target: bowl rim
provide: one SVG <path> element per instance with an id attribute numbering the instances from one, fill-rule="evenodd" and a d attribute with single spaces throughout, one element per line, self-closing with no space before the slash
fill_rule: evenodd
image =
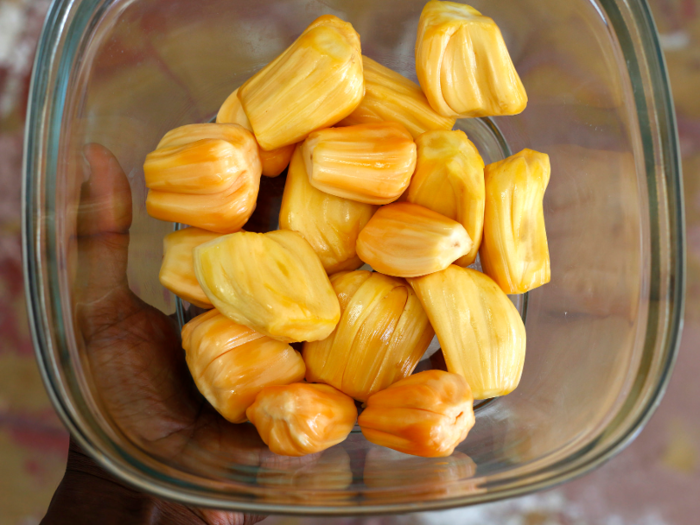
<path id="1" fill-rule="evenodd" d="M 149 480 L 133 461 L 127 466 L 96 445 L 81 424 L 74 408 L 66 400 L 67 388 L 56 358 L 56 351 L 65 335 L 62 324 L 60 299 L 53 294 L 49 282 L 57 267 L 51 257 L 55 244 L 45 210 L 51 210 L 52 174 L 55 180 L 60 130 L 66 86 L 65 73 L 79 42 L 66 36 L 68 26 L 86 28 L 95 21 L 95 15 L 105 11 L 113 0 L 54 0 L 49 10 L 38 45 L 30 87 L 24 146 L 22 189 L 22 234 L 24 278 L 30 328 L 40 372 L 50 399 L 62 421 L 78 444 L 106 470 L 120 479 L 146 492 L 190 505 L 253 513 L 338 516 L 379 514 L 437 510 L 488 502 L 530 493 L 554 486 L 585 474 L 617 454 L 636 437 L 657 408 L 668 385 L 679 348 L 685 300 L 685 227 L 680 156 L 675 115 L 667 72 L 654 21 L 646 1 L 590 0 L 596 8 L 602 9 L 620 42 L 632 84 L 640 88 L 634 91 L 637 114 L 654 115 L 640 120 L 640 129 L 657 147 L 645 147 L 644 161 L 649 189 L 651 228 L 659 230 L 659 222 L 666 226 L 668 250 L 661 250 L 659 236 L 652 234 L 651 276 L 659 275 L 660 257 L 668 269 L 664 285 L 665 295 L 656 309 L 650 309 L 649 320 L 657 316 L 655 325 L 660 328 L 655 335 L 662 357 L 651 392 L 642 404 L 632 407 L 623 429 L 602 448 L 584 451 L 570 462 L 562 461 L 527 476 L 536 479 L 525 484 L 496 485 L 483 492 L 459 497 L 420 502 L 355 506 L 314 506 L 236 501 L 217 498 L 175 480 L 151 475 Z M 630 25 L 640 33 L 635 39 L 630 32 Z M 666 192 L 656 192 L 656 184 L 661 184 Z M 661 287 L 662 283 L 652 282 L 651 286 Z"/>

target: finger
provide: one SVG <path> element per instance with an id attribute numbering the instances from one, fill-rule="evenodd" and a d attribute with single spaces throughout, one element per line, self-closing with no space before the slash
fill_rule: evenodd
<path id="1" fill-rule="evenodd" d="M 214 510 L 206 509 L 192 509 L 194 513 L 202 519 L 209 525 L 253 525 L 265 519 L 266 516 L 262 515 L 235 513 Z"/>
<path id="2" fill-rule="evenodd" d="M 131 189 L 128 180 L 114 155 L 106 147 L 93 143 L 85 146 L 83 151 L 86 160 L 89 177 L 82 189 L 78 220 L 78 236 L 87 236 L 105 233 L 126 233 L 131 225 L 132 215 Z"/>

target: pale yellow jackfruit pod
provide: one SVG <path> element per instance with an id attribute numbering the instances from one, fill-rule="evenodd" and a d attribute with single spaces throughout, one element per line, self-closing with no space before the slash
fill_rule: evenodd
<path id="1" fill-rule="evenodd" d="M 401 124 L 389 122 L 324 129 L 310 134 L 301 148 L 310 182 L 317 189 L 336 196 L 371 204 L 387 204 L 398 199 L 408 186 L 416 165 L 416 146 L 410 133 Z"/>
<path id="2" fill-rule="evenodd" d="M 162 285 L 176 295 L 192 304 L 201 308 L 209 309 L 213 306 L 202 290 L 196 278 L 194 267 L 194 250 L 197 246 L 218 238 L 221 234 L 214 233 L 196 228 L 190 227 L 166 235 L 163 242 L 164 254 L 159 274 L 159 280 Z"/>
<path id="3" fill-rule="evenodd" d="M 375 212 L 375 206 L 337 197 L 316 189 L 310 184 L 301 152 L 301 147 L 297 147 L 290 164 L 284 190 L 279 217 L 280 229 L 297 231 L 306 239 L 318 255 L 327 273 L 331 274 L 345 270 L 355 270 L 363 264 L 356 253 L 356 243 L 359 233 Z"/>
<path id="4" fill-rule="evenodd" d="M 475 399 L 483 399 L 505 395 L 513 391 L 519 383 L 525 358 L 526 336 L 524 324 L 516 308 L 499 286 L 489 277 L 475 270 L 452 265 L 442 271 L 409 280 L 428 316 L 440 343 L 448 371 L 459 374 L 465 378 L 470 386 Z"/>
<path id="5" fill-rule="evenodd" d="M 283 230 L 264 233 L 240 232 L 220 237 L 195 249 L 195 272 L 200 286 L 213 305 L 224 315 L 239 323 L 271 337 L 287 342 L 311 341 L 324 339 L 332 333 L 340 317 L 339 304 L 328 277 L 318 257 L 307 241 L 296 232 Z"/>
<path id="6" fill-rule="evenodd" d="M 267 151 L 302 141 L 313 131 L 331 126 L 352 113 L 360 103 L 364 94 L 364 86 L 360 39 L 351 25 L 332 15 L 323 15 L 310 24 L 297 40 L 286 50 L 239 88 L 238 96 L 260 146 Z"/>
<path id="7" fill-rule="evenodd" d="M 257 396 L 255 401 L 246 411 L 247 417 L 255 426 L 263 440 L 274 454 L 289 456 L 300 456 L 320 452 L 345 440 L 357 420 L 357 411 L 353 399 L 330 386 L 321 384 L 296 383 L 284 386 L 273 386 L 263 389 Z"/>
<path id="8" fill-rule="evenodd" d="M 330 278 L 340 303 L 342 314 L 336 330 L 326 340 L 304 343 L 303 354 L 307 367 L 307 381 L 327 383 L 356 399 L 364 401 L 372 394 L 411 374 L 432 339 L 434 332 L 415 294 L 405 281 L 385 276 L 375 272 L 357 271 L 335 274 Z"/>
<path id="9" fill-rule="evenodd" d="M 254 211 L 260 183 L 261 167 L 257 145 L 252 134 L 240 126 L 233 124 L 193 124 L 178 128 L 167 133 L 160 142 L 157 149 L 148 155 L 144 167 L 146 185 L 149 189 L 146 204 L 149 215 L 160 220 L 177 222 L 219 233 L 231 233 L 239 230 Z"/>
<path id="10" fill-rule="evenodd" d="M 363 55 L 363 63 L 365 86 L 365 95 L 361 103 L 356 110 L 337 125 L 342 126 L 382 122 L 396 122 L 405 126 L 415 139 L 421 134 L 430 130 L 451 130 L 455 123 L 455 119 L 441 116 L 433 110 L 421 89 L 417 84 L 388 68 Z"/>
<path id="11" fill-rule="evenodd" d="M 287 344 L 265 336 L 251 329 L 232 321 L 216 310 L 212 310 L 193 319 L 183 327 L 182 338 L 187 364 L 198 389 L 216 410 L 230 422 L 239 423 L 246 421 L 246 410 L 264 387 L 272 385 L 285 385 L 303 380 L 305 366 L 299 353 Z"/>
<path id="12" fill-rule="evenodd" d="M 524 293 L 549 282 L 551 277 L 549 252 L 544 220 L 543 197 L 549 181 L 551 168 L 548 155 L 526 149 L 506 159 L 486 166 L 485 173 L 486 199 L 483 242 L 480 251 L 482 269 L 508 294 Z"/>
<path id="13" fill-rule="evenodd" d="M 275 177 L 282 173 L 288 166 L 294 149 L 294 143 L 286 146 L 269 151 L 259 148 L 259 152 L 262 168 L 262 175 L 269 177 Z M 250 122 L 245 114 L 238 95 L 238 88 L 225 100 L 218 113 L 216 119 L 216 123 L 232 123 L 240 125 L 249 131 L 253 132 Z"/>
<path id="14" fill-rule="evenodd" d="M 484 173 L 484 163 L 476 148 L 463 131 L 428 131 L 416 139 L 417 149 L 417 160 L 416 169 L 406 194 L 408 202 L 418 204 L 443 215 L 462 224 L 471 238 L 472 246 L 468 253 L 454 263 L 460 266 L 467 266 L 475 261 L 481 243 L 483 230 L 485 198 Z"/>
<path id="15" fill-rule="evenodd" d="M 521 113 L 527 105 L 527 95 L 505 45 L 501 32 L 493 20 L 468 5 L 447 1 L 431 0 L 425 6 L 420 17 L 415 48 L 416 72 L 420 84 L 432 108 L 443 116 L 460 118 L 511 115 Z"/>
<path id="16" fill-rule="evenodd" d="M 372 395 L 367 399 L 365 408 L 358 419 L 358 423 L 365 437 L 370 442 L 408 454 L 425 457 L 445 457 L 451 455 L 457 445 L 463 441 L 474 424 L 473 399 L 471 390 L 466 380 L 460 375 L 439 370 L 428 370 L 413 375 L 399 381 L 385 389 Z"/>
<path id="17" fill-rule="evenodd" d="M 357 242 L 357 253 L 361 260 L 368 264 L 375 270 L 384 274 L 399 277 L 416 277 L 445 269 L 456 260 L 470 252 L 472 242 L 465 228 L 459 223 L 425 207 L 406 202 L 400 202 L 384 206 L 378 210 L 359 234 Z"/>

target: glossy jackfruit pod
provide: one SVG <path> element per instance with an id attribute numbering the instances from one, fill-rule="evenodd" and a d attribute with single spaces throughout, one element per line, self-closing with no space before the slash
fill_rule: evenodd
<path id="1" fill-rule="evenodd" d="M 273 386 L 263 389 L 246 412 L 248 418 L 255 426 L 263 440 L 273 453 L 288 456 L 299 456 L 322 451 L 345 440 L 357 420 L 357 410 L 352 399 L 331 386 L 319 384 L 296 383 L 285 386 Z"/>
<path id="2" fill-rule="evenodd" d="M 425 207 L 405 202 L 400 202 L 381 207 L 360 233 L 357 242 L 357 253 L 361 260 L 370 265 L 375 270 L 387 275 L 399 277 L 415 277 L 443 270 L 459 258 L 469 253 L 472 243 L 466 229 L 459 223 Z"/>
<path id="3" fill-rule="evenodd" d="M 365 457 L 363 475 L 363 483 L 372 490 L 364 493 L 366 497 L 380 499 L 394 503 L 416 501 L 416 498 L 429 499 L 461 496 L 484 491 L 478 488 L 478 482 L 474 478 L 477 467 L 473 460 L 466 454 L 456 451 L 446 458 L 430 458 L 413 456 L 383 447 L 371 447 Z"/>
<path id="4" fill-rule="evenodd" d="M 302 141 L 313 131 L 333 125 L 354 111 L 364 95 L 364 86 L 360 39 L 351 25 L 332 15 L 324 15 L 313 21 L 290 47 L 241 86 L 238 95 L 259 144 L 264 150 L 271 150 Z"/>
<path id="5" fill-rule="evenodd" d="M 181 223 L 220 233 L 230 233 L 240 230 L 254 210 L 259 188 L 261 168 L 257 145 L 252 134 L 240 126 L 233 124 L 192 124 L 175 129 L 166 134 L 155 151 L 149 154 L 144 165 L 146 185 L 150 190 L 146 200 L 148 214 L 157 219 Z"/>
<path id="6" fill-rule="evenodd" d="M 191 227 L 167 234 L 163 240 L 164 254 L 159 275 L 160 283 L 166 288 L 179 297 L 198 307 L 208 309 L 212 308 L 212 304 L 202 290 L 196 278 L 194 267 L 194 250 L 197 246 L 218 238 L 221 234 L 215 233 Z"/>
<path id="7" fill-rule="evenodd" d="M 279 218 L 280 229 L 297 231 L 306 239 L 318 255 L 327 273 L 331 274 L 345 270 L 354 270 L 363 264 L 356 253 L 356 243 L 359 233 L 371 218 L 376 208 L 375 206 L 334 196 L 316 189 L 309 182 L 300 147 L 296 148 L 289 168 L 283 195 Z"/>
<path id="8" fill-rule="evenodd" d="M 262 168 L 262 175 L 270 177 L 275 177 L 282 173 L 287 167 L 290 161 L 294 148 L 294 143 L 286 146 L 269 151 L 259 148 L 259 152 Z M 250 122 L 244 112 L 238 94 L 238 88 L 225 100 L 218 113 L 216 119 L 216 123 L 231 123 L 240 125 L 249 131 L 253 132 Z"/>
<path id="9" fill-rule="evenodd" d="M 365 86 L 365 95 L 361 103 L 355 111 L 338 124 L 342 126 L 382 122 L 396 122 L 405 126 L 415 139 L 421 134 L 430 130 L 451 130 L 455 123 L 455 119 L 441 116 L 433 110 L 424 94 L 419 86 L 403 76 L 363 55 L 363 63 Z"/>
<path id="10" fill-rule="evenodd" d="M 372 394 L 411 374 L 432 339 L 434 332 L 416 296 L 405 281 L 385 276 L 375 272 L 357 271 L 332 275 L 331 281 L 338 296 L 342 312 L 341 318 L 335 331 L 325 340 L 304 344 L 303 354 L 307 367 L 307 381 L 328 383 L 356 399 L 364 401 Z"/>
<path id="11" fill-rule="evenodd" d="M 481 244 L 484 218 L 485 193 L 484 180 L 484 163 L 476 148 L 462 130 L 454 131 L 432 131 L 424 133 L 416 141 L 418 151 L 416 169 L 407 193 L 407 200 L 430 209 L 462 224 L 472 240 L 472 245 L 468 253 L 454 263 L 460 266 L 466 266 L 474 262 Z"/>
<path id="12" fill-rule="evenodd" d="M 256 481 L 259 485 L 276 489 L 262 496 L 278 502 L 298 503 L 302 500 L 305 505 L 330 504 L 346 501 L 356 495 L 355 491 L 347 490 L 353 480 L 350 457 L 342 446 L 335 446 L 320 453 L 298 456 L 275 456 L 276 460 L 274 465 L 269 464 L 261 467 L 258 471 Z"/>
<path id="13" fill-rule="evenodd" d="M 201 287 L 214 306 L 223 314 L 235 321 L 271 337 L 287 342 L 310 341 L 325 339 L 334 329 L 340 317 L 339 304 L 328 277 L 318 257 L 308 242 L 295 232 L 281 230 L 265 233 L 240 232 L 225 236 L 195 249 L 195 272 Z"/>
<path id="14" fill-rule="evenodd" d="M 452 265 L 443 271 L 409 280 L 429 317 L 441 345 L 448 371 L 459 374 L 468 381 L 475 399 L 484 399 L 508 394 L 516 388 L 520 380 L 524 363 L 526 342 L 525 327 L 517 310 L 507 296 L 492 279 L 478 271 Z"/>
<path id="15" fill-rule="evenodd" d="M 495 22 L 470 6 L 454 2 L 431 0 L 424 7 L 419 22 L 415 49 L 416 69 L 419 82 L 431 105 L 440 115 L 459 118 L 510 115 L 518 114 L 525 109 L 527 102 L 525 90 L 512 62 L 500 31 Z"/>
<path id="16" fill-rule="evenodd" d="M 370 442 L 408 454 L 425 457 L 442 457 L 449 456 L 457 445 L 463 441 L 474 424 L 473 399 L 471 390 L 466 380 L 460 375 L 438 370 L 427 370 L 401 380 L 387 388 L 370 396 L 366 402 L 366 407 L 357 421 L 364 435 Z"/>
<path id="17" fill-rule="evenodd" d="M 290 346 L 230 320 L 215 309 L 193 319 L 183 327 L 182 336 L 188 367 L 199 390 L 217 411 L 230 422 L 239 423 L 246 421 L 246 410 L 264 387 L 272 385 L 284 385 L 300 381 L 304 375 L 305 367 L 301 356 Z"/>
<path id="18" fill-rule="evenodd" d="M 416 158 L 416 146 L 410 133 L 400 124 L 387 122 L 326 129 L 310 134 L 302 146 L 304 160 L 311 184 L 317 189 L 336 196 L 371 204 L 387 204 L 399 198 L 409 184 L 415 168 Z"/>
<path id="19" fill-rule="evenodd" d="M 550 281 L 550 262 L 543 210 L 543 197 L 550 178 L 550 163 L 548 155 L 526 149 L 506 159 L 486 166 L 485 171 L 486 200 L 483 241 L 480 252 L 483 270 L 508 294 L 519 294 L 540 286 Z"/>

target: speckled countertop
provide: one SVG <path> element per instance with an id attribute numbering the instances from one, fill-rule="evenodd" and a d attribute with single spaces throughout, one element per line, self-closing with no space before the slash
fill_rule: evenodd
<path id="1" fill-rule="evenodd" d="M 697 347 L 700 340 L 700 95 L 700 0 L 650 0 L 662 38 L 675 98 L 682 149 L 687 220 L 688 254 L 687 306 L 681 352 L 668 392 L 650 423 L 630 447 L 593 473 L 554 489 L 513 500 L 452 511 L 360 519 L 304 519 L 279 517 L 266 519 L 265 524 L 459 524 L 464 525 L 494 523 L 513 525 L 597 524 L 688 525 L 700 523 L 700 354 Z M 35 364 L 26 319 L 22 280 L 20 240 L 20 181 L 23 129 L 30 70 L 36 42 L 50 0 L 0 0 L 0 525 L 31 525 L 39 522 L 63 473 L 68 439 L 47 398 Z"/>

